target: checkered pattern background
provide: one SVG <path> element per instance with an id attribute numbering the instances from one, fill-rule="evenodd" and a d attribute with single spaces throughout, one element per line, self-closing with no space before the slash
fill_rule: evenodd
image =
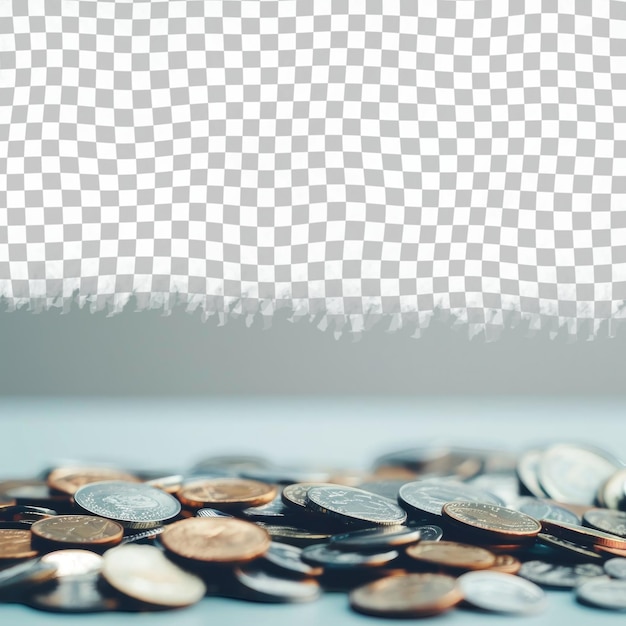
<path id="1" fill-rule="evenodd" d="M 268 318 L 282 305 L 324 324 L 358 332 L 389 315 L 391 329 L 410 324 L 418 335 L 437 310 L 475 331 L 495 332 L 511 320 L 528 319 L 531 327 L 592 334 L 621 318 L 626 298 L 626 0 L 211 0 L 0 0 L 0 292 L 9 308 L 59 306 L 74 301 L 116 312 L 134 295 L 140 308 L 180 304 L 223 315 L 264 313 Z"/>

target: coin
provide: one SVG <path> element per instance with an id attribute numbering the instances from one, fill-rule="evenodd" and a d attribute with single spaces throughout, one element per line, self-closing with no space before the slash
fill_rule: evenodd
<path id="1" fill-rule="evenodd" d="M 153 543 L 156 538 L 164 531 L 164 527 L 162 526 L 156 528 L 148 529 L 144 531 L 134 532 L 132 534 L 128 534 L 123 537 L 121 544 L 134 543 L 145 543 L 149 544 Z"/>
<path id="2" fill-rule="evenodd" d="M 330 541 L 334 547 L 341 549 L 354 550 L 372 550 L 414 543 L 420 540 L 421 534 L 419 528 L 410 528 L 405 526 L 397 525 L 392 526 L 369 528 L 351 532 L 331 536 Z"/>
<path id="3" fill-rule="evenodd" d="M 305 546 L 322 542 L 326 542 L 330 540 L 331 534 L 327 532 L 311 530 L 307 528 L 290 525 L 285 525 L 269 524 L 261 522 L 257 522 L 258 526 L 266 530 L 272 538 L 281 542 L 299 546 Z"/>
<path id="4" fill-rule="evenodd" d="M 267 551 L 270 545 L 270 536 L 265 530 L 254 524 L 243 520 L 224 518 L 190 518 L 170 524 L 163 533 L 161 539 L 163 546 L 169 551 L 184 558 L 209 563 L 241 563 L 249 561 L 262 555 Z"/>
<path id="5" fill-rule="evenodd" d="M 50 488 L 58 492 L 70 495 L 74 495 L 77 490 L 84 485 L 96 482 L 115 480 L 117 481 L 136 482 L 140 482 L 137 477 L 127 472 L 111 468 L 101 467 L 61 467 L 53 470 L 47 477 L 47 483 Z"/>
<path id="6" fill-rule="evenodd" d="M 622 580 L 614 580 L 609 578 L 599 577 L 596 579 L 590 580 L 576 588 L 576 597 L 578 601 L 605 609 L 614 610 L 626 610 L 626 581 Z"/>
<path id="7" fill-rule="evenodd" d="M 602 566 L 592 563 L 558 564 L 536 560 L 524 562 L 517 575 L 544 587 L 565 589 L 575 587 L 588 579 L 603 575 L 604 573 Z"/>
<path id="8" fill-rule="evenodd" d="M 597 494 L 598 504 L 611 509 L 626 510 L 626 469 L 620 469 L 607 478 L 603 485 L 599 488 Z"/>
<path id="9" fill-rule="evenodd" d="M 510 574 L 516 574 L 520 570 L 522 563 L 515 557 L 508 554 L 495 554 L 496 558 L 494 564 L 490 569 L 492 571 L 497 571 Z"/>
<path id="10" fill-rule="evenodd" d="M 268 503 L 263 505 L 250 507 L 245 509 L 240 512 L 241 516 L 251 521 L 267 521 L 270 523 L 278 519 L 285 519 L 292 516 L 292 510 L 285 506 L 281 499 L 281 495 L 279 493 L 273 500 Z"/>
<path id="11" fill-rule="evenodd" d="M 376 480 L 364 482 L 355 486 L 361 489 L 390 499 L 394 501 L 398 500 L 399 491 L 401 487 L 412 479 L 401 478 L 403 479 L 396 479 Z"/>
<path id="12" fill-rule="evenodd" d="M 35 557 L 39 553 L 31 547 L 31 534 L 30 530 L 11 529 L 0 529 L 0 560 L 13 559 L 23 559 Z"/>
<path id="13" fill-rule="evenodd" d="M 507 507 L 519 497 L 519 484 L 516 475 L 512 472 L 494 472 L 490 473 L 483 473 L 476 476 L 470 480 L 467 484 L 497 496 Z"/>
<path id="14" fill-rule="evenodd" d="M 622 550 L 626 550 L 626 539 L 612 534 L 578 525 L 568 524 L 564 522 L 555 522 L 544 520 L 542 524 L 544 531 L 553 535 L 559 537 L 584 545 L 597 545 Z"/>
<path id="15" fill-rule="evenodd" d="M 583 514 L 583 524 L 588 527 L 614 535 L 619 537 L 626 538 L 626 512 L 613 510 L 601 509 L 591 509 Z"/>
<path id="16" fill-rule="evenodd" d="M 437 479 L 426 479 L 407 483 L 399 490 L 399 501 L 401 505 L 411 512 L 421 515 L 425 513 L 437 516 L 441 515 L 444 504 L 455 501 L 478 502 L 499 505 L 504 504 L 498 497 L 482 490 L 457 481 Z"/>
<path id="17" fill-rule="evenodd" d="M 541 457 L 538 470 L 540 483 L 549 496 L 557 501 L 593 505 L 599 488 L 610 476 L 620 469 L 620 465 L 616 459 L 602 450 L 579 444 L 556 444 L 545 450 Z"/>
<path id="18" fill-rule="evenodd" d="M 320 486 L 328 486 L 327 483 L 305 483 L 294 483 L 284 487 L 281 493 L 281 499 L 286 506 L 301 512 L 310 512 L 307 505 L 306 495 L 309 488 Z"/>
<path id="19" fill-rule="evenodd" d="M 88 550 L 74 549 L 68 549 L 51 552 L 41 557 L 41 562 L 52 566 L 56 569 L 55 576 L 59 578 L 88 575 L 100 573 L 102 567 L 102 557 L 94 552 Z"/>
<path id="20" fill-rule="evenodd" d="M 421 525 L 417 524 L 412 526 L 413 522 L 409 522 L 407 526 L 416 530 L 419 530 L 420 534 L 420 541 L 438 541 L 442 538 L 443 534 L 443 530 L 439 526 L 433 525 Z"/>
<path id="21" fill-rule="evenodd" d="M 65 494 L 55 495 L 51 493 L 49 488 L 46 483 L 37 483 L 31 480 L 31 484 L 24 484 L 15 486 L 8 489 L 4 492 L 5 496 L 14 500 L 15 505 L 22 505 L 33 506 L 51 509 L 57 512 L 71 512 L 72 506 L 72 498 Z"/>
<path id="22" fill-rule="evenodd" d="M 105 481 L 86 485 L 78 489 L 74 496 L 76 504 L 88 513 L 117 521 L 127 528 L 144 529 L 160 526 L 164 521 L 174 518 L 182 509 L 177 499 L 159 489 L 140 483 L 130 483 L 119 481 Z"/>
<path id="23" fill-rule="evenodd" d="M 474 606 L 483 610 L 501 613 L 519 614 L 536 612 L 544 608 L 546 604 L 546 596 L 544 591 L 534 583 L 510 574 L 491 571 L 478 571 L 466 573 L 459 577 L 458 582 L 465 601 Z"/>
<path id="24" fill-rule="evenodd" d="M 546 520 L 576 524 L 580 523 L 578 516 L 568 509 L 555 505 L 542 499 L 530 497 L 523 497 L 517 499 L 511 508 L 523 513 L 537 520 Z"/>
<path id="25" fill-rule="evenodd" d="M 146 481 L 146 484 L 153 487 L 158 488 L 168 493 L 173 494 L 180 490 L 184 481 L 184 476 L 179 474 L 160 476 Z"/>
<path id="26" fill-rule="evenodd" d="M 196 510 L 196 517 L 221 517 L 232 518 L 234 515 L 220 511 L 216 509 L 208 508 L 204 508 Z"/>
<path id="27" fill-rule="evenodd" d="M 539 481 L 538 472 L 542 454 L 542 450 L 532 449 L 526 451 L 518 460 L 516 468 L 516 473 L 523 492 L 528 493 L 538 498 L 543 498 L 547 496 Z"/>
<path id="28" fill-rule="evenodd" d="M 102 575 L 111 586 L 126 596 L 145 603 L 167 607 L 179 607 L 192 605 L 201 600 L 206 592 L 206 587 L 199 577 L 184 570 L 171 561 L 156 547 L 144 545 L 124 545 L 109 550 L 103 555 Z"/>
<path id="29" fill-rule="evenodd" d="M 181 503 L 188 507 L 195 508 L 213 507 L 222 508 L 243 508 L 266 504 L 273 500 L 276 494 L 276 488 L 268 484 L 254 480 L 235 478 L 217 478 L 195 481 L 184 485 L 176 494 Z"/>
<path id="30" fill-rule="evenodd" d="M 301 556 L 303 560 L 310 564 L 324 567 L 326 569 L 350 569 L 364 567 L 380 567 L 389 563 L 398 558 L 399 554 L 396 550 L 387 550 L 383 552 L 347 552 L 332 547 L 332 544 L 317 544 L 303 548 Z"/>
<path id="31" fill-rule="evenodd" d="M 539 541 L 561 552 L 563 556 L 567 555 L 571 560 L 596 561 L 602 561 L 602 556 L 598 552 L 590 550 L 581 545 L 547 533 L 539 533 L 537 537 Z"/>
<path id="32" fill-rule="evenodd" d="M 316 600 L 320 597 L 321 591 L 318 583 L 312 579 L 304 579 L 298 580 L 266 571 L 258 562 L 235 568 L 234 573 L 235 578 L 240 587 L 235 590 L 236 596 L 251 600 L 266 602 L 307 602 Z"/>
<path id="33" fill-rule="evenodd" d="M 302 559 L 302 550 L 295 546 L 283 543 L 272 541 L 268 550 L 261 558 L 266 561 L 269 566 L 285 575 L 289 575 L 301 578 L 306 577 L 313 577 L 320 576 L 323 572 L 323 568 L 319 566 L 311 566 Z"/>
<path id="34" fill-rule="evenodd" d="M 394 525 L 403 523 L 406 519 L 406 512 L 394 502 L 388 499 L 369 492 L 354 488 L 329 486 L 310 487 L 307 491 L 307 505 L 317 512 L 327 514 L 335 518 L 348 522 L 366 523 L 380 525 Z"/>
<path id="35" fill-rule="evenodd" d="M 406 554 L 410 557 L 422 563 L 427 563 L 462 570 L 477 570 L 490 568 L 495 564 L 496 558 L 492 552 L 478 546 L 448 541 L 421 541 L 416 544 L 407 547 Z"/>
<path id="36" fill-rule="evenodd" d="M 86 515 L 65 515 L 44 519 L 34 523 L 31 528 L 33 535 L 33 542 L 40 546 L 58 546 L 62 547 L 79 546 L 83 547 L 88 546 L 94 549 L 105 549 L 119 543 L 123 535 L 123 527 L 116 522 L 105 518 Z"/>
<path id="37" fill-rule="evenodd" d="M 5 521 L 24 521 L 33 522 L 57 515 L 56 511 L 47 508 L 22 505 L 13 505 L 0 508 L 0 520 Z"/>
<path id="38" fill-rule="evenodd" d="M 451 502 L 444 505 L 442 512 L 444 517 L 475 532 L 487 533 L 513 542 L 534 537 L 541 531 L 542 527 L 538 521 L 528 515 L 501 506 L 472 502 Z"/>
<path id="39" fill-rule="evenodd" d="M 351 607 L 359 612 L 371 615 L 385 617 L 419 617 L 439 614 L 451 608 L 460 602 L 462 598 L 462 594 L 454 578 L 440 574 L 421 573 L 384 578 L 355 589 L 350 594 L 349 599 Z"/>
<path id="40" fill-rule="evenodd" d="M 42 583 L 55 577 L 56 573 L 56 566 L 36 559 L 31 559 L 26 561 L 16 564 L 0 570 L 0 592 L 5 592 L 19 586 Z"/>
<path id="41" fill-rule="evenodd" d="M 607 560 L 603 565 L 605 573 L 611 577 L 617 579 L 622 579 L 626 580 L 626 558 L 621 557 L 617 557 Z"/>

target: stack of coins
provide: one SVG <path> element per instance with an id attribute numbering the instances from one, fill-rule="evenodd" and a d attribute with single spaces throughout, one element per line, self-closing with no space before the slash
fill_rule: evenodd
<path id="1" fill-rule="evenodd" d="M 502 614 L 525 614 L 543 610 L 549 602 L 551 589 L 573 589 L 572 599 L 589 606 L 618 610 L 626 608 L 626 472 L 621 462 L 605 451 L 584 445 L 557 443 L 513 456 L 500 451 L 441 447 L 422 447 L 392 452 L 375 460 L 370 471 L 281 468 L 255 456 L 205 458 L 187 471 L 159 475 L 112 467 L 70 465 L 48 468 L 41 476 L 0 482 L 0 601 L 18 601 L 41 610 L 84 613 L 124 610 L 159 610 L 189 606 L 208 596 L 265 602 L 312 602 L 329 590 L 346 593 L 346 609 L 380 617 L 421 617 L 469 607 Z"/>

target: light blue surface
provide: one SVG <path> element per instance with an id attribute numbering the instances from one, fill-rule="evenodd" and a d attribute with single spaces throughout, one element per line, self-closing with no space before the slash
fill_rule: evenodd
<path id="1" fill-rule="evenodd" d="M 227 452 L 254 452 L 280 463 L 315 463 L 330 467 L 365 467 L 374 456 L 390 449 L 421 444 L 436 440 L 468 445 L 499 445 L 512 451 L 530 443 L 552 439 L 575 439 L 602 445 L 619 456 L 626 457 L 626 423 L 621 402 L 556 400 L 475 398 L 427 399 L 397 402 L 357 399 L 262 399 L 198 401 L 80 400 L 5 400 L 0 403 L 2 443 L 0 477 L 27 476 L 64 459 L 114 460 L 129 466 L 183 470 L 203 456 Z M 62 624 L 153 626 L 163 625 L 190 626 L 214 624 L 254 624 L 258 626 L 317 626 L 322 623 L 362 626 L 368 624 L 399 623 L 360 616 L 348 608 L 346 594 L 328 593 L 317 603 L 302 605 L 280 605 L 260 604 L 210 597 L 194 607 L 183 610 L 144 614 L 54 615 L 15 605 L 0 605 L 0 624 L 27 626 Z M 461 609 L 419 623 L 477 626 L 484 624 L 516 623 L 543 626 L 623 623 L 625 615 L 592 609 L 576 604 L 572 592 L 549 592 L 547 611 L 535 616 L 513 618 Z"/>

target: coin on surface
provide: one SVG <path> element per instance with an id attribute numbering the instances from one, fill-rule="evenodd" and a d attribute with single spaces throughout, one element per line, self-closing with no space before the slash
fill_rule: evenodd
<path id="1" fill-rule="evenodd" d="M 594 508 L 585 512 L 583 516 L 583 525 L 607 533 L 626 539 L 626 512 L 606 509 Z"/>
<path id="2" fill-rule="evenodd" d="M 383 578 L 353 590 L 350 594 L 349 599 L 351 607 L 359 612 L 371 615 L 385 617 L 419 617 L 439 614 L 453 607 L 461 601 L 462 595 L 455 579 L 449 576 L 441 574 L 421 573 Z"/>
<path id="3" fill-rule="evenodd" d="M 578 525 L 569 524 L 562 522 L 559 523 L 545 520 L 542 523 L 544 531 L 555 536 L 569 540 L 579 544 L 586 545 L 602 546 L 622 550 L 626 550 L 626 539 L 609 533 Z"/>
<path id="4" fill-rule="evenodd" d="M 603 485 L 598 489 L 597 498 L 599 505 L 610 509 L 618 510 L 622 510 L 626 509 L 626 469 L 620 469 L 607 478 Z"/>
<path id="5" fill-rule="evenodd" d="M 351 569 L 365 567 L 380 567 L 387 564 L 399 557 L 399 553 L 396 550 L 387 550 L 383 552 L 371 553 L 373 552 L 347 552 L 334 548 L 332 544 L 318 544 L 306 547 L 302 551 L 302 559 L 306 562 L 315 565 L 321 566 L 327 569 Z"/>
<path id="6" fill-rule="evenodd" d="M 302 558 L 302 549 L 295 546 L 283 543 L 272 541 L 268 550 L 261 558 L 267 562 L 268 566 L 284 574 L 297 577 L 313 577 L 320 576 L 323 572 L 322 566 L 313 566 L 305 562 Z"/>
<path id="7" fill-rule="evenodd" d="M 420 531 L 420 541 L 439 541 L 443 535 L 443 531 L 441 527 L 434 525 L 423 525 L 417 524 L 413 525 L 413 522 L 408 522 L 407 525 L 408 527 L 416 529 Z"/>
<path id="8" fill-rule="evenodd" d="M 621 557 L 617 557 L 607 560 L 603 565 L 605 573 L 612 578 L 626 580 L 626 558 Z"/>
<path id="9" fill-rule="evenodd" d="M 479 546 L 448 541 L 423 541 L 407 547 L 406 554 L 413 559 L 423 563 L 427 563 L 462 570 L 477 570 L 490 568 L 495 564 L 496 558 L 493 553 Z"/>
<path id="10" fill-rule="evenodd" d="M 402 524 L 407 518 L 407 513 L 394 502 L 384 497 L 355 488 L 329 485 L 308 488 L 306 496 L 308 506 L 314 510 L 349 523 L 364 523 L 380 525 L 393 525 Z"/>
<path id="11" fill-rule="evenodd" d="M 621 466 L 613 456 L 602 450 L 580 444 L 563 444 L 554 445 L 547 448 L 541 456 L 538 469 L 539 479 L 542 487 L 552 499 L 563 502 L 592 505 L 594 504 L 598 490 Z"/>
<path id="12" fill-rule="evenodd" d="M 262 505 L 271 502 L 276 495 L 276 488 L 269 484 L 254 480 L 237 478 L 215 478 L 211 479 L 204 479 L 187 483 L 176 494 L 183 505 L 192 508 L 214 507 L 221 508 L 243 508 Z"/>
<path id="13" fill-rule="evenodd" d="M 0 528 L 0 560 L 15 559 L 22 559 L 31 558 L 38 555 L 38 551 L 32 548 L 31 541 L 32 535 L 30 530 L 14 529 Z"/>
<path id="14" fill-rule="evenodd" d="M 307 505 L 306 495 L 309 488 L 320 486 L 329 486 L 328 483 L 321 483 L 303 482 L 301 483 L 294 483 L 284 487 L 281 493 L 281 499 L 285 505 L 295 510 L 299 510 L 301 512 L 310 512 Z"/>
<path id="15" fill-rule="evenodd" d="M 234 569 L 234 577 L 238 584 L 238 588 L 231 590 L 238 597 L 256 601 L 269 602 L 281 602 L 285 603 L 314 601 L 320 597 L 321 593 L 319 584 L 314 579 L 305 579 L 295 580 L 286 576 L 280 576 L 265 570 L 258 562 L 248 564 Z"/>
<path id="16" fill-rule="evenodd" d="M 605 577 L 600 577 L 588 581 L 576 588 L 576 596 L 577 600 L 583 603 L 610 610 L 626 610 L 626 580 L 616 580 Z"/>
<path id="17" fill-rule="evenodd" d="M 399 503 L 409 511 L 421 515 L 425 513 L 432 515 L 441 516 L 444 504 L 455 501 L 474 502 L 479 502 L 498 505 L 504 505 L 498 497 L 483 490 L 457 481 L 445 479 L 426 479 L 407 483 L 400 488 L 398 499 Z"/>
<path id="18" fill-rule="evenodd" d="M 196 517 L 221 517 L 232 518 L 234 515 L 220 511 L 216 509 L 208 508 L 205 507 L 197 510 L 195 514 Z"/>
<path id="19" fill-rule="evenodd" d="M 398 525 L 394 526 L 389 526 L 370 528 L 335 535 L 331 536 L 330 541 L 334 548 L 352 550 L 372 550 L 415 543 L 420 540 L 421 534 L 419 528 L 410 528 L 406 526 Z"/>
<path id="20" fill-rule="evenodd" d="M 177 499 L 161 490 L 142 483 L 131 483 L 120 481 L 106 481 L 86 485 L 78 489 L 74 496 L 75 503 L 82 509 L 94 515 L 117 521 L 127 528 L 143 529 L 152 528 L 160 525 L 165 521 L 174 518 L 181 511 L 181 505 Z"/>
<path id="21" fill-rule="evenodd" d="M 458 582 L 465 601 L 474 606 L 483 610 L 501 613 L 517 614 L 537 612 L 546 607 L 546 593 L 534 583 L 514 575 L 500 572 L 488 571 L 478 571 L 476 572 L 469 572 L 459 577 Z"/>
<path id="22" fill-rule="evenodd" d="M 102 557 L 99 555 L 89 550 L 73 549 L 68 549 L 51 552 L 41 557 L 41 562 L 52 565 L 56 568 L 55 577 L 60 578 L 89 575 L 100 573 L 102 566 Z"/>
<path id="23" fill-rule="evenodd" d="M 520 484 L 523 488 L 521 493 L 529 493 L 537 498 L 545 498 L 547 495 L 540 483 L 538 473 L 542 454 L 542 450 L 531 449 L 524 452 L 518 460 L 516 468 L 516 473 Z"/>
<path id="24" fill-rule="evenodd" d="M 574 542 L 546 533 L 539 533 L 537 537 L 540 542 L 553 548 L 560 551 L 562 554 L 572 560 L 583 561 L 603 561 L 602 555 L 595 551 L 591 550 L 584 546 Z"/>
<path id="25" fill-rule="evenodd" d="M 170 560 L 156 547 L 144 545 L 124 545 L 109 550 L 103 555 L 102 575 L 110 585 L 123 594 L 136 600 L 150 604 L 171 607 L 189 606 L 201 600 L 207 591 L 205 585 L 199 577 L 184 570 Z"/>
<path id="26" fill-rule="evenodd" d="M 37 559 L 32 559 L 4 568 L 0 570 L 0 592 L 4 592 L 15 587 L 37 584 L 53 579 L 56 574 L 56 566 Z"/>
<path id="27" fill-rule="evenodd" d="M 255 524 L 233 518 L 190 518 L 173 523 L 168 526 L 161 536 L 161 542 L 168 551 L 185 558 L 210 563 L 243 563 L 263 555 L 269 548 L 271 539 L 267 532 Z"/>
<path id="28" fill-rule="evenodd" d="M 578 516 L 571 511 L 563 507 L 558 506 L 542 499 L 530 497 L 522 497 L 517 500 L 511 508 L 523 513 L 537 520 L 546 520 L 576 524 L 580 523 Z"/>
<path id="29" fill-rule="evenodd" d="M 280 542 L 286 543 L 298 546 L 305 546 L 330 541 L 331 533 L 320 530 L 310 530 L 304 527 L 298 526 L 278 524 L 269 524 L 262 522 L 257 522 L 256 525 L 266 530 L 272 538 Z"/>
<path id="30" fill-rule="evenodd" d="M 475 502 L 451 502 L 444 505 L 442 511 L 444 517 L 472 531 L 487 532 L 502 539 L 513 542 L 535 537 L 542 529 L 541 524 L 533 518 L 523 513 L 499 506 Z"/>
<path id="31" fill-rule="evenodd" d="M 105 549 L 121 542 L 123 535 L 123 527 L 118 523 L 109 519 L 87 515 L 64 515 L 44 519 L 34 523 L 31 528 L 33 535 L 33 543 L 39 546 L 59 546 L 63 547 L 74 546 L 89 547 L 93 549 Z"/>
<path id="32" fill-rule="evenodd" d="M 496 554 L 496 559 L 493 566 L 489 569 L 492 571 L 497 571 L 509 574 L 516 574 L 520 570 L 522 563 L 515 557 L 508 554 Z"/>
<path id="33" fill-rule="evenodd" d="M 523 563 L 517 575 L 544 587 L 562 589 L 573 588 L 585 581 L 589 579 L 604 575 L 604 571 L 601 565 L 590 563 L 564 564 L 550 563 L 538 560 L 534 560 Z"/>
<path id="34" fill-rule="evenodd" d="M 137 477 L 127 472 L 111 468 L 101 467 L 62 467 L 52 470 L 47 478 L 47 483 L 50 488 L 58 492 L 70 495 L 74 495 L 77 490 L 84 485 L 96 482 L 113 480 L 131 482 L 140 482 Z"/>

